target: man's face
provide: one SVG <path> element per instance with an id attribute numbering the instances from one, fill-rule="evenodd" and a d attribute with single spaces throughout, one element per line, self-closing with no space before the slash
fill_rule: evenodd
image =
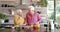
<path id="1" fill-rule="evenodd" d="M 34 13 L 34 9 L 30 8 L 29 7 L 29 11 L 32 15 Z"/>

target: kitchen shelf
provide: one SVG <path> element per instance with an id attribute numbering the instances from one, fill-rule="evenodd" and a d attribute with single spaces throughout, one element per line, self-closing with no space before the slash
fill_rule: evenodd
<path id="1" fill-rule="evenodd" d="M 8 17 L 13 17 L 15 16 L 10 14 L 8 15 L 6 16 Z"/>
<path id="2" fill-rule="evenodd" d="M 15 0 L 0 0 L 1 1 L 17 1 Z"/>

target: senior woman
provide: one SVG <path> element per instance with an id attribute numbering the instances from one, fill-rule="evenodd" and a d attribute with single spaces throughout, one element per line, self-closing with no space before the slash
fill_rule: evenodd
<path id="1" fill-rule="evenodd" d="M 22 28 L 21 27 L 24 23 L 24 17 L 22 15 L 22 11 L 23 10 L 19 9 L 18 8 L 17 13 L 14 17 L 14 25 L 16 28 L 16 30 L 21 31 Z"/>

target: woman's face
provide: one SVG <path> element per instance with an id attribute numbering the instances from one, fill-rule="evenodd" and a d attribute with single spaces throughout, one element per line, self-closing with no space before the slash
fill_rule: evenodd
<path id="1" fill-rule="evenodd" d="M 22 10 L 19 10 L 18 13 L 20 15 L 22 15 Z"/>

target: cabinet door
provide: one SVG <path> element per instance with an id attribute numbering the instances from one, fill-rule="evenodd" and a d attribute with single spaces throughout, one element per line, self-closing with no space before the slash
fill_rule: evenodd
<path id="1" fill-rule="evenodd" d="M 15 0 L 0 0 L 1 1 L 17 1 Z"/>

